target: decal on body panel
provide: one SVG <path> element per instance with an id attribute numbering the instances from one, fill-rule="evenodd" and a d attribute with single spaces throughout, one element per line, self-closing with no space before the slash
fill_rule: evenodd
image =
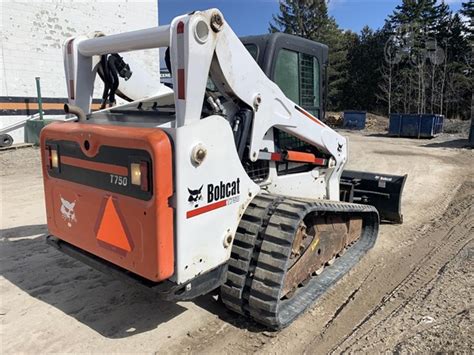
<path id="1" fill-rule="evenodd" d="M 188 201 L 189 203 L 194 205 L 195 208 L 197 208 L 199 204 L 199 201 L 202 200 L 202 190 L 203 186 L 202 184 L 200 188 L 195 190 L 190 190 L 192 189 L 188 188 L 189 196 Z"/>
<path id="2" fill-rule="evenodd" d="M 68 227 L 72 226 L 71 222 L 77 222 L 74 210 L 76 202 L 76 199 L 72 202 L 68 201 L 61 196 L 60 195 L 61 202 L 61 206 L 60 211 L 62 215 L 62 217 L 67 223 Z"/>
<path id="3" fill-rule="evenodd" d="M 194 203 L 194 209 L 187 212 L 186 216 L 188 219 L 196 216 L 240 201 L 240 180 L 238 177 L 236 180 L 228 182 L 221 181 L 217 184 L 207 184 L 206 193 L 207 191 L 207 205 L 198 208 L 198 201 L 203 199 L 202 192 L 203 184 L 199 189 L 195 190 L 187 189 L 190 194 L 188 200 L 190 203 Z"/>

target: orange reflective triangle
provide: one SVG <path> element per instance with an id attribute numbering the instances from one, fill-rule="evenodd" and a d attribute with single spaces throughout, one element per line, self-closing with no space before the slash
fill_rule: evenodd
<path id="1" fill-rule="evenodd" d="M 107 201 L 99 228 L 97 234 L 97 239 L 104 242 L 108 244 L 129 252 L 131 251 L 131 247 L 127 237 L 123 226 L 114 204 L 111 196 Z"/>

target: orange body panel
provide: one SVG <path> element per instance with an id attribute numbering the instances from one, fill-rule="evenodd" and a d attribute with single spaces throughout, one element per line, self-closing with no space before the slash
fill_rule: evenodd
<path id="1" fill-rule="evenodd" d="M 173 185 L 172 148 L 170 140 L 166 133 L 159 129 L 76 123 L 54 123 L 45 127 L 41 133 L 41 150 L 48 228 L 51 234 L 79 248 L 152 281 L 158 282 L 168 278 L 174 274 L 174 247 L 173 210 L 168 201 L 173 194 Z M 151 157 L 152 194 L 150 199 L 146 200 L 98 188 L 52 176 L 48 167 L 49 160 L 46 143 L 59 141 L 75 142 L 79 145 L 77 149 L 82 151 L 82 158 L 62 157 L 59 150 L 60 167 L 69 165 L 75 168 L 114 174 L 130 174 L 130 168 L 114 165 L 114 161 L 98 162 L 92 161 L 104 146 L 146 151 Z M 84 141 L 88 140 L 89 150 L 84 149 Z M 127 181 L 130 185 L 130 175 Z"/>

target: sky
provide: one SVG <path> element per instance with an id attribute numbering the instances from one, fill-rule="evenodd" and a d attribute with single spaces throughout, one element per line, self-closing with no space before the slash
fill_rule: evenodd
<path id="1" fill-rule="evenodd" d="M 278 0 L 158 0 L 159 6 L 159 24 L 168 24 L 176 16 L 196 10 L 202 10 L 214 7 L 220 9 L 228 23 L 239 36 L 262 34 L 268 32 L 268 25 L 272 18 L 272 14 L 278 13 Z M 396 6 L 401 3 L 401 0 L 329 0 L 329 11 L 331 16 L 335 17 L 338 24 L 342 29 L 349 29 L 358 33 L 366 24 L 375 29 L 382 27 L 387 16 L 392 13 Z M 460 10 L 462 0 L 445 0 L 454 11 Z"/>

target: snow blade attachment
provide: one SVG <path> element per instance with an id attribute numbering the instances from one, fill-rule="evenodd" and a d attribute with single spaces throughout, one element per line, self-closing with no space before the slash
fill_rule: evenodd
<path id="1" fill-rule="evenodd" d="M 341 201 L 351 202 L 375 206 L 379 213 L 381 221 L 403 224 L 403 216 L 401 212 L 401 197 L 407 175 L 402 176 L 382 174 L 367 172 L 345 170 L 342 174 L 340 185 Z"/>

